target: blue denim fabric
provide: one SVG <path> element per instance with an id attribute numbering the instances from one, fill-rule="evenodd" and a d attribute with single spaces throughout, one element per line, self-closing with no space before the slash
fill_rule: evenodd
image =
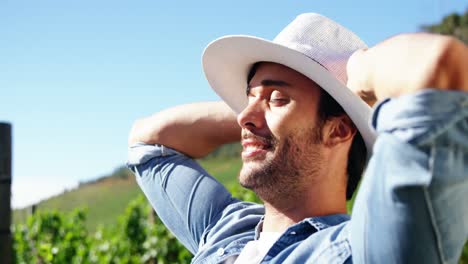
<path id="1" fill-rule="evenodd" d="M 351 219 L 346 215 L 335 215 L 308 218 L 288 228 L 268 252 L 261 263 L 456 263 L 468 233 L 468 110 L 468 93 L 427 90 L 416 94 L 385 101 L 376 108 L 373 117 L 373 124 L 379 134 L 358 194 Z M 248 241 L 258 238 L 264 212 L 264 206 L 240 201 L 231 197 L 230 193 L 193 160 L 174 150 L 158 145 L 138 144 L 130 148 L 128 166 L 135 172 L 138 183 L 163 222 L 194 255 L 192 263 L 229 263 L 238 255 Z"/>

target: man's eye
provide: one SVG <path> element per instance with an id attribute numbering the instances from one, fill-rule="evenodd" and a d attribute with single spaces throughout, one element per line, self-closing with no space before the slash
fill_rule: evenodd
<path id="1" fill-rule="evenodd" d="M 273 90 L 270 95 L 269 98 L 269 103 L 275 106 L 281 106 L 287 104 L 289 101 L 289 97 L 284 95 L 283 93 L 277 90 Z"/>
<path id="2" fill-rule="evenodd" d="M 289 102 L 289 99 L 285 98 L 270 98 L 269 102 L 276 105 L 283 105 Z"/>
<path id="3" fill-rule="evenodd" d="M 285 99 L 283 98 L 270 98 L 270 102 L 278 102 L 285 101 Z"/>

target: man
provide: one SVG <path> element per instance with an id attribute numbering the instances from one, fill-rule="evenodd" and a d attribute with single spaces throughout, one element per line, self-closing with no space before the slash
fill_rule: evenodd
<path id="1" fill-rule="evenodd" d="M 302 14 L 284 29 L 273 42 L 246 36 L 230 36 L 216 40 L 206 48 L 203 59 L 205 73 L 211 85 L 230 107 L 218 102 L 192 104 L 166 110 L 136 122 L 130 134 L 129 166 L 135 173 L 139 184 L 163 222 L 194 255 L 193 263 L 452 263 L 458 260 L 467 232 L 468 213 L 464 204 L 467 200 L 468 104 L 467 47 L 452 38 L 429 35 L 403 35 L 388 40 L 368 50 L 358 37 L 332 20 L 317 14 Z M 245 203 L 234 198 L 192 159 L 202 157 L 220 145 L 241 139 L 243 165 L 239 177 L 241 185 L 254 190 L 263 201 L 264 205 Z M 365 161 L 371 157 L 351 219 L 346 213 L 346 198 L 352 195 Z M 378 134 L 375 144 L 375 132 L 369 125 L 371 111 L 355 93 L 371 104 L 380 101 L 372 116 L 372 124 Z M 239 113 L 237 117 L 230 108 Z"/>

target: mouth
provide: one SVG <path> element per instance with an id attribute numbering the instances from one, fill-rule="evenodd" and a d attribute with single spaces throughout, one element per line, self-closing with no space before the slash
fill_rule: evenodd
<path id="1" fill-rule="evenodd" d="M 242 142 L 243 149 L 242 154 L 242 158 L 244 161 L 247 160 L 259 159 L 265 156 L 267 152 L 272 150 L 272 145 L 260 140 L 252 139 L 244 139 Z"/>

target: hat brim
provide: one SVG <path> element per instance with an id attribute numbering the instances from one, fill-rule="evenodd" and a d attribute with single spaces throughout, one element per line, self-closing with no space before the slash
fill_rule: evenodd
<path id="1" fill-rule="evenodd" d="M 202 61 L 205 75 L 209 83 L 214 90 L 236 113 L 240 113 L 247 105 L 246 86 L 247 88 L 247 77 L 251 67 L 254 63 L 262 61 L 279 63 L 292 69 L 308 77 L 329 93 L 343 108 L 359 130 L 364 140 L 369 153 L 371 153 L 372 147 L 375 140 L 375 134 L 370 125 L 371 108 L 348 88 L 333 76 L 321 65 L 312 59 L 297 51 L 270 41 L 256 37 L 240 35 L 233 35 L 220 38 L 210 43 L 206 48 L 203 54 Z"/>

